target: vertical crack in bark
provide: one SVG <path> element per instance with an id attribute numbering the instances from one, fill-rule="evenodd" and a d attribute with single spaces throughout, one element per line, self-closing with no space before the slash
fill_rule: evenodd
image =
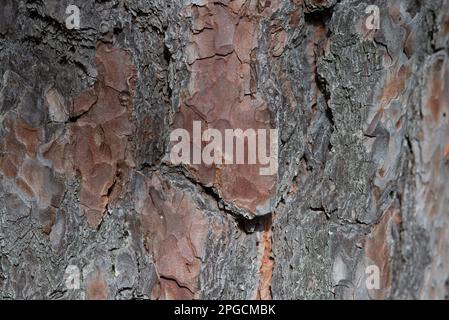
<path id="1" fill-rule="evenodd" d="M 274 258 L 272 250 L 272 214 L 263 219 L 262 224 L 263 229 L 260 233 L 260 238 L 258 248 L 259 253 L 261 257 L 259 261 L 259 283 L 256 295 L 256 299 L 265 300 L 271 300 L 272 296 L 271 289 L 273 275 L 274 263 Z"/>

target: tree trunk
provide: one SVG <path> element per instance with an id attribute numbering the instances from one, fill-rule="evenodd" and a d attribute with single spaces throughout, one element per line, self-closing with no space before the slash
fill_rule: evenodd
<path id="1" fill-rule="evenodd" d="M 130 0 L 62 1 L 0 0 L 0 298 L 38 299 L 389 299 L 449 298 L 449 189 L 445 188 L 449 172 L 449 1 L 407 0 L 216 0 Z M 196 122 L 203 135 L 206 128 L 255 130 L 259 140 L 262 132 L 278 133 L 277 171 L 263 176 L 261 162 L 237 164 L 177 163 L 172 159 L 176 128 L 194 136 Z M 191 148 L 205 147 L 201 141 Z"/>

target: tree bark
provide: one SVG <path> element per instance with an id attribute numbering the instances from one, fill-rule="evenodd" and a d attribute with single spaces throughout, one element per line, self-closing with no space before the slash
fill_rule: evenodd
<path id="1" fill-rule="evenodd" d="M 0 0 L 0 299 L 443 299 L 449 297 L 449 189 L 445 188 L 449 173 L 449 1 L 385 0 L 130 0 L 62 1 Z M 256 130 L 278 130 L 277 172 L 272 175 L 260 175 L 261 164 L 175 164 L 169 156 L 174 144 L 169 135 L 177 128 L 192 133 L 194 120 L 204 128 Z M 68 5 L 79 7 L 79 28 L 66 21 L 75 13 Z"/>

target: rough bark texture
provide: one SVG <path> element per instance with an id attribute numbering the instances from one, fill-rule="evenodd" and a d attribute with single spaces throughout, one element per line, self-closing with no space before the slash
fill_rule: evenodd
<path id="1" fill-rule="evenodd" d="M 448 298 L 449 292 L 449 189 L 444 188 L 449 176 L 449 0 L 411 0 L 169 0 L 39 0 L 0 0 L 0 298 L 55 299 L 119 299 L 140 298 L 163 299 L 197 298 L 204 299 L 373 299 Z M 192 129 L 193 119 L 216 128 L 279 129 L 279 173 L 274 176 L 260 176 L 258 165 L 191 166 L 171 164 L 169 133 L 176 128 Z M 368 265 L 377 265 L 381 273 L 381 289 L 369 290 L 364 283 Z M 81 287 L 72 291 L 65 286 L 65 271 L 70 264 L 81 270 Z M 380 8 L 380 30 L 367 30 L 365 8 L 373 3 Z M 66 7 L 72 3 L 80 7 L 80 30 L 66 29 Z"/>

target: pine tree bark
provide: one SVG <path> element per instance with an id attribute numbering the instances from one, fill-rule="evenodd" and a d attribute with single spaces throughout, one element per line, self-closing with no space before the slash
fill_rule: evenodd
<path id="1" fill-rule="evenodd" d="M 130 0 L 62 1 L 0 0 L 0 299 L 443 299 L 449 297 L 449 189 L 444 187 L 449 175 L 449 1 L 384 0 Z M 278 129 L 278 170 L 275 175 L 261 176 L 257 166 L 176 165 L 170 159 L 170 133 L 177 128 L 192 130 L 193 120 L 214 128 Z M 79 7 L 79 28 L 70 28 L 67 19 L 75 12 L 67 9 L 70 4 Z M 378 288 L 369 286 L 376 269 L 379 273 Z"/>

